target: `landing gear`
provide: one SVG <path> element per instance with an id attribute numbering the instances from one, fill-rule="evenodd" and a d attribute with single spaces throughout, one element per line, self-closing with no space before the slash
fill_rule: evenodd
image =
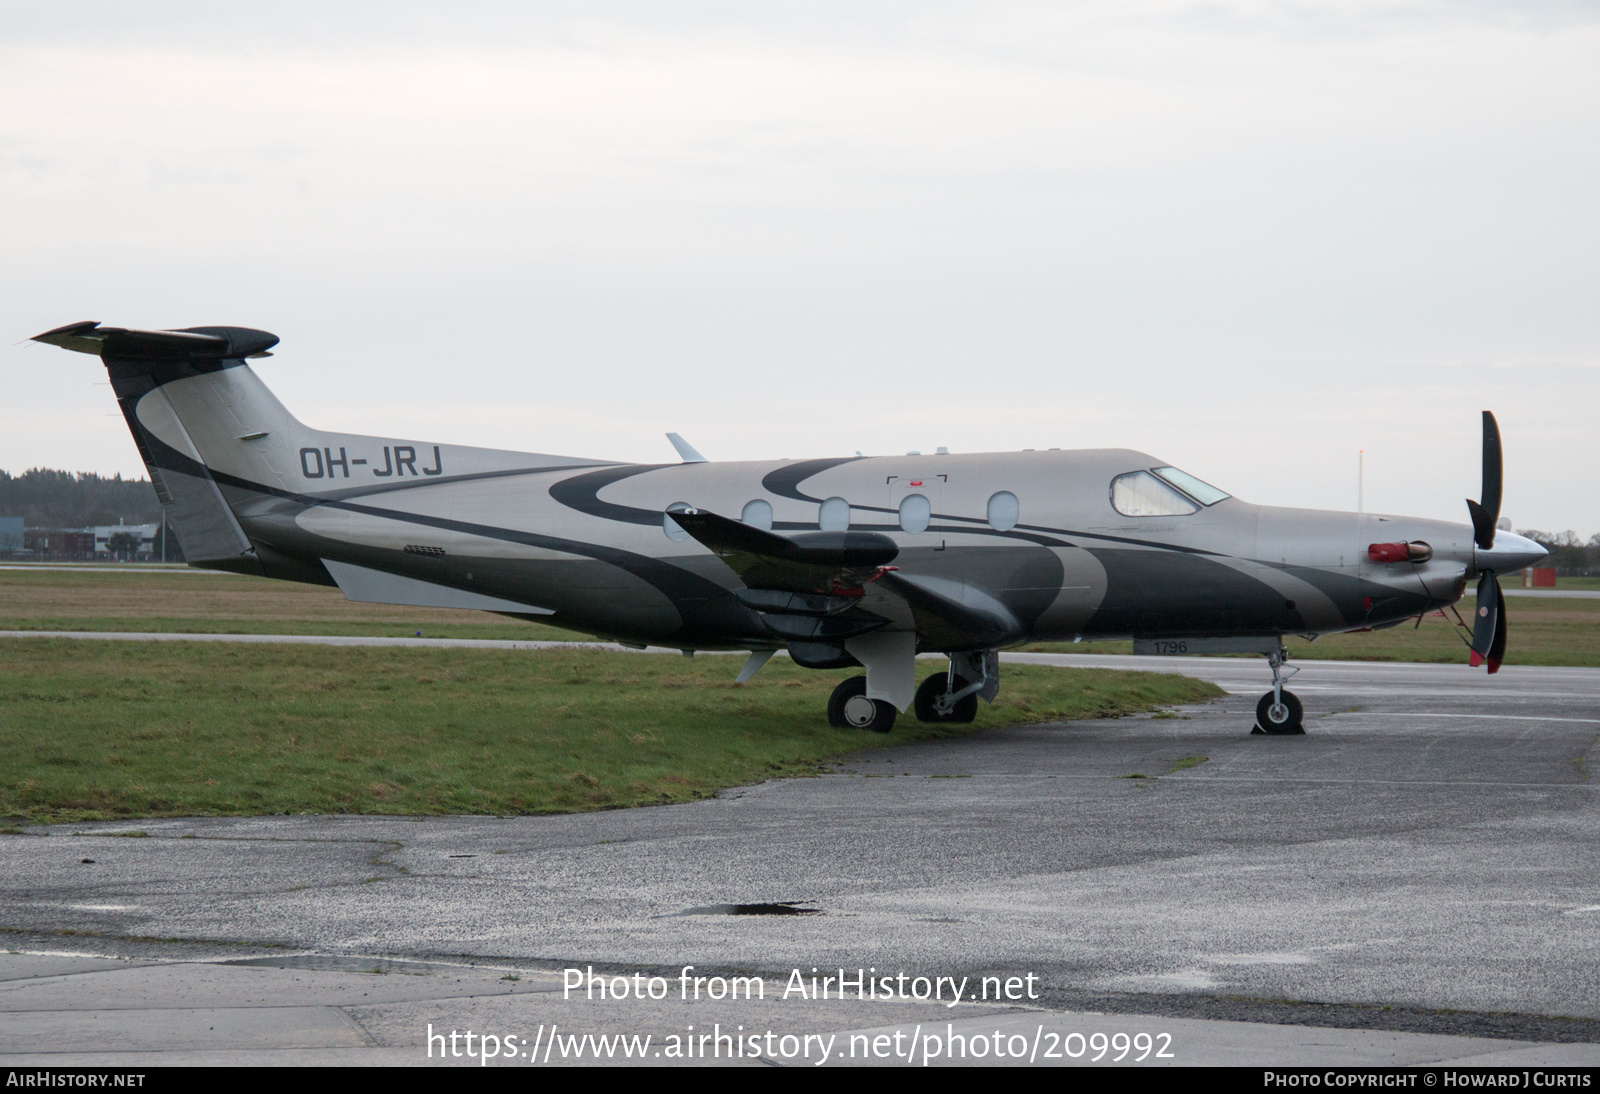
<path id="1" fill-rule="evenodd" d="M 1306 733 L 1302 725 L 1303 711 L 1302 704 L 1292 692 L 1281 691 L 1281 702 L 1274 692 L 1266 692 L 1258 702 L 1256 713 L 1257 724 L 1254 732 L 1260 734 L 1289 735 Z"/>
<path id="2" fill-rule="evenodd" d="M 1303 707 L 1297 696 L 1283 688 L 1286 668 L 1288 677 L 1299 671 L 1297 667 L 1285 665 L 1286 650 L 1280 645 L 1277 651 L 1267 655 L 1273 674 L 1273 689 L 1262 696 L 1257 705 L 1255 726 L 1251 733 L 1270 735 L 1303 735 Z"/>
<path id="3" fill-rule="evenodd" d="M 870 699 L 866 696 L 867 680 L 864 675 L 846 679 L 834 689 L 828 704 L 828 721 L 832 727 L 864 729 L 887 734 L 893 727 L 897 714 L 895 707 L 886 701 Z"/>
<path id="4" fill-rule="evenodd" d="M 929 676 L 917 690 L 913 703 L 916 719 L 926 723 L 971 723 L 975 718 L 980 684 L 972 684 L 963 676 L 956 674 L 953 668 L 948 672 Z"/>

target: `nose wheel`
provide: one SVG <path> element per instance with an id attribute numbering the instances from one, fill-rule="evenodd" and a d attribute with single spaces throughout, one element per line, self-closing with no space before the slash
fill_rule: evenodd
<path id="1" fill-rule="evenodd" d="M 1285 676 L 1291 676 L 1298 672 L 1298 667 L 1285 665 L 1286 650 L 1280 645 L 1277 651 L 1267 655 L 1273 674 L 1273 689 L 1261 696 L 1256 709 L 1256 722 L 1251 734 L 1264 735 L 1303 735 L 1303 707 L 1298 698 L 1283 687 Z"/>
<path id="2" fill-rule="evenodd" d="M 897 714 L 895 707 L 886 701 L 871 699 L 866 696 L 867 680 L 864 675 L 846 679 L 834 689 L 828 704 L 828 721 L 832 727 L 868 730 L 886 734 L 892 730 Z"/>
<path id="3" fill-rule="evenodd" d="M 1282 689 L 1281 693 L 1270 691 L 1264 694 L 1258 702 L 1256 712 L 1256 725 L 1252 733 L 1276 735 L 1304 735 L 1302 702 L 1291 692 Z"/>

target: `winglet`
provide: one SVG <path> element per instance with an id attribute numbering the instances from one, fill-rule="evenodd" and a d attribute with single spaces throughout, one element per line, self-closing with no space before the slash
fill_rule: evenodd
<path id="1" fill-rule="evenodd" d="M 679 434 L 674 432 L 669 432 L 665 435 L 681 457 L 683 463 L 689 464 L 710 462 Z"/>

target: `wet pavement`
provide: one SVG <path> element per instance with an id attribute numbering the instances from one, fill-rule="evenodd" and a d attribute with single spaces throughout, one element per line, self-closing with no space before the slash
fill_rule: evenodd
<path id="1" fill-rule="evenodd" d="M 1600 741 L 1600 670 L 1509 667 L 1493 678 L 1457 666 L 1308 662 L 1292 685 L 1308 711 L 1302 738 L 1248 735 L 1257 696 L 1266 687 L 1259 660 L 1016 655 L 1019 661 L 1183 671 L 1216 680 L 1230 697 L 1161 715 L 990 731 L 862 754 L 833 775 L 743 787 L 704 803 L 560 817 L 425 819 L 311 816 L 62 825 L 0 837 L 0 1056 L 5 1061 L 426 1062 L 427 1024 L 529 1041 L 552 1024 L 567 1032 L 687 1035 L 688 1024 L 803 1036 L 981 1030 L 1033 1045 L 1034 1063 L 1084 1063 L 1094 1053 L 1039 1059 L 1055 1034 L 1168 1032 L 1181 1055 L 1143 1063 L 1600 1062 L 1600 814 L 1592 771 Z M 950 978 L 940 1001 L 795 997 L 791 975 Z M 562 999 L 561 968 L 660 976 L 664 999 Z M 762 976 L 767 998 L 677 998 L 682 968 L 692 976 Z M 1023 994 L 944 1006 L 952 985 L 1029 979 Z M 728 905 L 781 905 L 818 914 L 730 915 Z"/>

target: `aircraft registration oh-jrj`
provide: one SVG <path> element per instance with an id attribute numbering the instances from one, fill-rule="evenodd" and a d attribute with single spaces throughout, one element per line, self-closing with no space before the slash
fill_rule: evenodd
<path id="1" fill-rule="evenodd" d="M 270 332 L 228 326 L 145 332 L 82 322 L 37 335 L 35 340 L 100 356 L 159 496 L 191 565 L 339 587 L 352 600 L 483 610 L 550 622 L 638 645 L 751 652 L 738 678 L 746 681 L 779 648 L 807 668 L 864 667 L 834 690 L 827 713 L 834 725 L 886 731 L 909 705 L 922 721 L 968 721 L 999 689 L 998 650 L 1036 640 L 1134 639 L 1136 653 L 1265 653 L 1274 683 L 1257 705 L 1258 732 L 1301 733 L 1302 706 L 1285 687 L 1284 637 L 1383 628 L 1454 604 L 1479 577 L 1470 661 L 1497 671 L 1505 649 L 1506 621 L 1497 577 L 1545 557 L 1537 543 L 1499 529 L 1501 443 L 1492 415 L 1484 413 L 1483 494 L 1466 523 L 1255 506 L 1141 452 L 1120 449 L 709 463 L 673 433 L 682 463 L 641 465 L 316 431 L 293 418 L 248 365 L 279 342 Z M 949 667 L 916 684 L 915 655 L 929 650 L 949 656 Z"/>

